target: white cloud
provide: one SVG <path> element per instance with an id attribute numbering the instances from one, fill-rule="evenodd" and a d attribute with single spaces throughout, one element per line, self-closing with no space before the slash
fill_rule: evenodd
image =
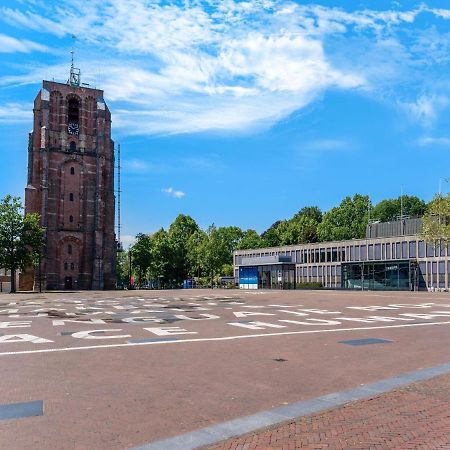
<path id="1" fill-rule="evenodd" d="M 121 235 L 121 242 L 124 248 L 124 249 L 128 249 L 131 246 L 136 242 L 136 240 L 135 236 L 131 235 Z"/>
<path id="2" fill-rule="evenodd" d="M 163 192 L 167 194 L 168 196 L 179 199 L 185 196 L 185 194 L 184 192 L 175 190 L 171 187 L 167 188 L 163 188 L 162 191 Z"/>
<path id="3" fill-rule="evenodd" d="M 31 128 L 32 120 L 32 104 L 16 103 L 7 103 L 0 106 L 0 123 L 8 123 L 29 122 Z"/>
<path id="4" fill-rule="evenodd" d="M 147 172 L 150 167 L 149 163 L 145 161 L 138 159 L 134 158 L 129 160 L 124 160 L 122 163 L 123 168 L 126 170 L 133 172 Z"/>
<path id="5" fill-rule="evenodd" d="M 432 96 L 423 95 L 412 102 L 399 102 L 399 106 L 406 111 L 412 120 L 422 123 L 425 126 L 429 126 L 436 118 L 439 112 L 445 108 L 450 104 L 450 99 L 445 96 L 430 95 Z"/>
<path id="6" fill-rule="evenodd" d="M 126 133 L 148 134 L 188 133 L 215 130 L 248 131 L 270 126 L 321 97 L 328 89 L 360 90 L 382 99 L 389 98 L 393 87 L 408 82 L 421 84 L 410 77 L 419 57 L 426 58 L 426 48 L 403 43 L 400 35 L 420 14 L 427 12 L 443 19 L 450 18 L 450 9 L 432 10 L 424 5 L 405 11 L 382 11 L 365 9 L 348 12 L 343 9 L 314 5 L 303 5 L 290 0 L 195 0 L 191 1 L 135 0 L 61 0 L 56 11 L 42 4 L 20 11 L 9 8 L 0 9 L 3 19 L 11 24 L 39 32 L 65 37 L 68 30 L 77 30 L 81 53 L 76 64 L 82 68 L 83 80 L 104 89 L 114 116 L 114 124 Z M 64 80 L 67 75 L 67 65 L 58 65 L 29 69 L 24 74 L 4 76 L 0 81 L 2 85 L 36 82 L 47 74 Z M 398 105 L 418 121 L 432 121 L 438 110 L 424 98 L 392 98 L 392 104 Z M 446 54 L 443 39 L 440 54 Z M 425 76 L 416 71 L 414 77 Z"/>
<path id="7" fill-rule="evenodd" d="M 423 147 L 427 146 L 438 147 L 450 147 L 450 138 L 448 137 L 434 137 L 426 136 L 424 137 L 423 137 L 418 140 L 418 144 Z"/>
<path id="8" fill-rule="evenodd" d="M 305 151 L 310 151 L 314 152 L 339 150 L 348 150 L 354 148 L 354 143 L 350 141 L 346 140 L 338 139 L 319 139 L 310 141 L 300 145 L 301 149 Z"/>
<path id="9" fill-rule="evenodd" d="M 0 53 L 29 53 L 35 51 L 44 52 L 48 50 L 46 46 L 33 42 L 29 40 L 22 40 L 0 33 Z"/>

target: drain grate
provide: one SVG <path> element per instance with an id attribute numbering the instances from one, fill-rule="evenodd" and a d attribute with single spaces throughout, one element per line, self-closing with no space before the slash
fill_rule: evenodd
<path id="1" fill-rule="evenodd" d="M 368 338 L 366 339 L 349 340 L 343 341 L 338 341 L 338 343 L 355 346 L 359 346 L 375 344 L 390 343 L 392 343 L 392 341 L 383 339 L 373 338 Z"/>

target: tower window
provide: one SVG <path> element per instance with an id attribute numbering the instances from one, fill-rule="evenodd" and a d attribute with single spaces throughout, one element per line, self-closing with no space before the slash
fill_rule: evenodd
<path id="1" fill-rule="evenodd" d="M 68 264 L 66 261 L 64 264 L 64 270 L 68 270 Z"/>
<path id="2" fill-rule="evenodd" d="M 69 195 L 69 199 L 70 201 L 74 201 L 74 197 L 73 193 L 70 193 Z"/>
<path id="3" fill-rule="evenodd" d="M 75 152 L 77 150 L 76 145 L 76 144 L 73 140 L 72 142 L 71 140 L 70 145 L 69 147 L 71 152 Z"/>
<path id="4" fill-rule="evenodd" d="M 71 123 L 77 123 L 78 125 L 79 119 L 79 102 L 75 99 L 70 99 L 68 102 L 68 122 Z"/>
<path id="5" fill-rule="evenodd" d="M 68 254 L 72 254 L 72 246 L 70 243 L 68 246 Z"/>
<path id="6" fill-rule="evenodd" d="M 70 169 L 70 174 L 73 175 L 75 174 L 75 169 L 76 168 L 72 167 Z"/>
<path id="7" fill-rule="evenodd" d="M 73 217 L 71 214 L 69 217 L 69 222 L 72 223 L 73 223 Z"/>
<path id="8" fill-rule="evenodd" d="M 74 270 L 74 263 L 71 263 L 71 267 L 70 265 L 71 270 Z"/>

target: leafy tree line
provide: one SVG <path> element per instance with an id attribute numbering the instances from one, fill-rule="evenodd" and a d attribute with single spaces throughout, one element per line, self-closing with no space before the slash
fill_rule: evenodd
<path id="1" fill-rule="evenodd" d="M 316 206 L 304 207 L 290 219 L 276 222 L 260 235 L 254 229 L 242 230 L 236 226 L 220 227 L 212 225 L 203 231 L 190 216 L 180 214 L 166 231 L 164 227 L 152 234 L 139 234 L 135 243 L 128 252 L 118 253 L 118 280 L 124 284 L 128 284 L 131 267 L 138 284 L 155 279 L 160 287 L 176 287 L 189 277 L 203 278 L 205 282 L 212 284 L 219 275 L 233 275 L 232 254 L 235 249 L 259 248 L 283 245 L 361 238 L 365 236 L 365 229 L 369 218 L 382 221 L 394 220 L 401 214 L 412 216 L 423 216 L 423 228 L 422 237 L 428 242 L 438 245 L 450 243 L 450 194 L 444 196 L 438 195 L 428 204 L 416 197 L 410 196 L 382 201 L 372 207 L 368 196 L 357 195 L 347 197 L 337 206 L 324 213 Z M 38 214 L 24 214 L 20 198 L 7 195 L 0 202 L 0 267 L 12 272 L 12 292 L 16 290 L 14 273 L 37 264 L 38 258 L 43 249 L 45 230 L 40 227 Z"/>
<path id="2" fill-rule="evenodd" d="M 422 216 L 426 213 L 428 205 L 422 200 L 413 196 L 403 196 L 396 199 L 383 200 L 373 207 L 368 196 L 356 194 L 352 197 L 347 197 L 337 206 L 324 213 L 316 206 L 308 206 L 301 209 L 290 219 L 277 221 L 260 235 L 254 229 L 242 230 L 237 226 L 219 227 L 212 225 L 203 231 L 192 217 L 180 214 L 166 231 L 164 227 L 152 234 L 138 234 L 136 242 L 131 248 L 133 273 L 138 284 L 151 280 L 164 287 L 178 286 L 189 277 L 203 278 L 205 282 L 211 284 L 221 275 L 233 275 L 232 254 L 234 250 L 240 249 L 259 248 L 337 240 L 344 240 L 365 237 L 366 229 L 369 219 L 383 221 L 394 220 L 402 214 L 412 216 Z M 122 256 L 123 262 L 119 269 L 119 276 L 126 285 L 129 275 L 129 255 Z"/>
<path id="3" fill-rule="evenodd" d="M 11 292 L 16 292 L 16 274 L 19 269 L 24 270 L 37 264 L 39 255 L 43 245 L 44 229 L 40 227 L 38 214 L 31 214 L 23 215 L 23 208 L 20 201 L 20 198 L 7 195 L 0 201 L 0 267 L 10 271 L 11 275 Z"/>

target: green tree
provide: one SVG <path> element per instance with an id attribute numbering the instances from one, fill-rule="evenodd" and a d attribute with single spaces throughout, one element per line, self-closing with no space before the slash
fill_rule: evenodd
<path id="1" fill-rule="evenodd" d="M 246 249 L 251 249 L 262 248 L 263 246 L 263 241 L 259 234 L 254 230 L 253 229 L 249 229 L 244 232 L 243 231 L 243 235 L 241 239 L 237 245 L 237 249 L 241 250 Z"/>
<path id="2" fill-rule="evenodd" d="M 263 247 L 274 247 L 280 245 L 281 240 L 278 231 L 278 227 L 281 223 L 283 221 L 277 220 L 279 221 L 274 222 L 268 229 L 261 234 L 261 236 L 263 243 Z"/>
<path id="3" fill-rule="evenodd" d="M 6 195 L 0 203 L 0 266 L 10 271 L 11 275 L 11 292 L 16 292 L 15 276 L 18 269 L 24 270 L 29 267 L 37 263 L 39 254 L 43 246 L 44 229 L 40 225 L 39 214 L 22 214 L 23 208 L 20 202 L 20 198 Z"/>
<path id="4" fill-rule="evenodd" d="M 191 236 L 200 229 L 194 219 L 186 215 L 180 214 L 170 226 L 168 233 L 168 237 L 172 253 L 170 263 L 169 265 L 171 273 L 171 277 L 178 283 L 180 283 L 188 277 L 192 271 L 189 264 L 188 251 L 188 243 Z"/>
<path id="5" fill-rule="evenodd" d="M 434 198 L 429 204 L 427 213 L 424 215 L 423 219 L 422 236 L 426 241 L 435 245 L 442 244 L 450 244 L 450 194 L 447 194 L 447 196 L 437 195 Z"/>
<path id="6" fill-rule="evenodd" d="M 326 241 L 343 240 L 361 238 L 365 237 L 366 231 L 366 227 L 368 223 L 368 209 L 370 202 L 369 197 L 358 194 L 354 194 L 353 198 L 349 197 L 345 198 L 338 207 L 334 207 L 324 215 L 323 220 L 318 226 L 317 230 L 320 241 Z"/>
<path id="7" fill-rule="evenodd" d="M 370 212 L 371 219 L 376 219 L 382 222 L 395 220 L 402 214 L 414 217 L 420 217 L 425 214 L 427 207 L 426 202 L 415 196 L 404 195 L 395 199 L 386 199 L 379 202 Z"/>
<path id="8" fill-rule="evenodd" d="M 129 258 L 128 251 L 122 251 L 117 252 L 116 266 L 117 282 L 118 287 L 121 288 L 129 283 Z"/>
<path id="9" fill-rule="evenodd" d="M 233 264 L 232 254 L 237 248 L 240 242 L 244 235 L 243 231 L 239 227 L 235 226 L 229 226 L 227 227 L 219 227 L 215 229 L 215 233 L 218 235 L 218 239 L 222 242 L 225 247 L 227 251 L 225 260 L 224 264 Z"/>
<path id="10" fill-rule="evenodd" d="M 158 280 L 159 285 L 171 286 L 172 282 L 172 273 L 171 268 L 173 265 L 171 260 L 173 253 L 170 244 L 168 234 L 162 227 L 161 229 L 151 235 L 151 262 L 148 273 L 152 279 Z"/>
<path id="11" fill-rule="evenodd" d="M 292 243 L 295 244 L 312 243 L 318 241 L 318 231 L 317 231 L 319 223 L 313 218 L 307 215 L 301 215 L 299 218 L 291 220 L 291 226 L 293 230 L 293 239 Z"/>
<path id="12" fill-rule="evenodd" d="M 146 278 L 147 272 L 149 269 L 152 262 L 152 248 L 151 243 L 152 239 L 150 235 L 141 233 L 136 236 L 136 241 L 131 249 L 132 257 L 132 266 L 137 274 L 138 282 L 139 284 L 143 283 Z"/>
<path id="13" fill-rule="evenodd" d="M 199 229 L 189 237 L 188 246 L 187 257 L 192 276 L 200 277 L 203 273 L 203 264 L 201 252 L 204 242 L 208 237 L 206 233 L 203 230 Z"/>
<path id="14" fill-rule="evenodd" d="M 215 277 L 220 275 L 224 265 L 229 264 L 230 255 L 229 244 L 225 238 L 224 240 L 224 235 L 213 223 L 207 229 L 205 238 L 201 242 L 198 250 L 199 252 L 202 269 L 210 281 L 211 285 L 213 285 Z"/>
<path id="15" fill-rule="evenodd" d="M 307 206 L 298 211 L 292 218 L 296 220 L 301 218 L 304 217 L 311 219 L 317 223 L 321 222 L 323 218 L 323 214 L 319 207 L 315 206 Z"/>

